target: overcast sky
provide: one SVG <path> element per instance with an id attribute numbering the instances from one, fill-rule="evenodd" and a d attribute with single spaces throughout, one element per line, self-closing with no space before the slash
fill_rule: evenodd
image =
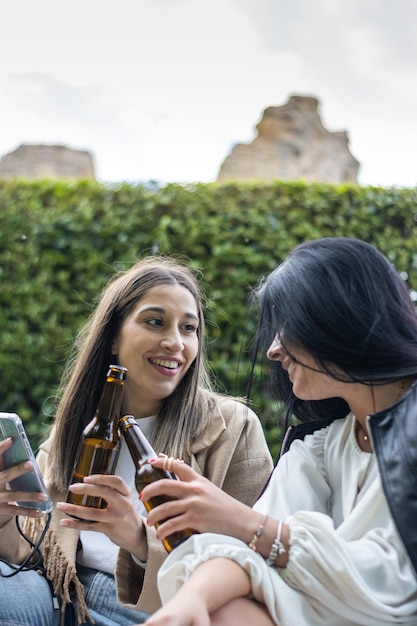
<path id="1" fill-rule="evenodd" d="M 215 181 L 220 165 L 235 143 L 248 143 L 255 137 L 255 126 L 266 107 L 283 105 L 291 94 L 317 96 L 323 123 L 329 131 L 347 130 L 351 151 L 360 163 L 359 182 L 364 185 L 417 186 L 417 0 L 205 0 L 2 0 L 0 7 L 0 157 L 24 143 L 59 144 L 92 152 L 98 180 L 140 182 L 151 180 L 164 182 Z"/>

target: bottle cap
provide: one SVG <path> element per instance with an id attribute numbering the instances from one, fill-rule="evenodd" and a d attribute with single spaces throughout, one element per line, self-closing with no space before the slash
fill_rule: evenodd
<path id="1" fill-rule="evenodd" d="M 128 369 L 124 367 L 119 365 L 114 364 L 110 365 L 109 364 L 109 369 L 106 377 L 110 377 L 115 378 L 119 380 L 125 380 Z"/>

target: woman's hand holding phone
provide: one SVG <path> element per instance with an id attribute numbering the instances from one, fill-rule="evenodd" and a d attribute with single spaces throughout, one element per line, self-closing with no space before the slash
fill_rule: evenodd
<path id="1" fill-rule="evenodd" d="M 0 527 L 17 515 L 23 515 L 33 517 L 39 517 L 52 510 L 52 503 L 46 490 L 27 437 L 20 419 L 14 414 L 0 413 Z"/>
<path id="2" fill-rule="evenodd" d="M 6 523 L 16 515 L 28 515 L 34 517 L 42 516 L 42 512 L 34 509 L 18 506 L 15 504 L 17 499 L 22 500 L 29 500 L 45 502 L 47 497 L 42 493 L 32 493 L 11 491 L 8 487 L 8 483 L 15 478 L 23 475 L 32 469 L 32 465 L 29 461 L 8 469 L 4 469 L 2 459 L 3 453 L 11 447 L 13 443 L 12 439 L 8 438 L 0 442 L 0 527 Z"/>

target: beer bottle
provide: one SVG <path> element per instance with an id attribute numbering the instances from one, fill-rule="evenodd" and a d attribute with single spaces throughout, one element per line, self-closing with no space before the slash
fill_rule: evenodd
<path id="1" fill-rule="evenodd" d="M 120 448 L 120 438 L 118 424 L 120 417 L 123 388 L 127 372 L 127 368 L 117 365 L 110 365 L 101 398 L 93 419 L 84 429 L 77 453 L 72 476 L 70 484 L 82 482 L 85 476 L 96 474 L 115 474 Z M 101 509 L 106 507 L 107 503 L 103 498 L 80 494 L 75 494 L 68 490 L 67 499 L 68 503 Z"/>
<path id="2" fill-rule="evenodd" d="M 153 482 L 164 478 L 178 480 L 175 474 L 166 470 L 153 467 L 148 460 L 157 458 L 157 455 L 139 427 L 134 417 L 130 415 L 123 416 L 119 423 L 120 429 L 125 439 L 136 468 L 135 483 L 139 494 L 145 486 Z M 174 533 L 162 540 L 164 546 L 169 553 L 181 543 L 193 534 L 197 532 L 191 529 L 185 529 Z M 148 512 L 152 509 L 165 502 L 176 498 L 164 495 L 149 499 L 151 500 L 142 502 Z M 158 527 L 162 521 L 154 525 Z"/>

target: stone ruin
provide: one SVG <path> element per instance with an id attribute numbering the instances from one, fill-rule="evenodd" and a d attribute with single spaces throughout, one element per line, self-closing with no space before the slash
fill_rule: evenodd
<path id="1" fill-rule="evenodd" d="M 78 150 L 59 145 L 36 145 L 22 144 L 15 150 L 7 154 L 0 159 L 0 179 L 7 179 L 18 177 L 29 179 L 95 179 L 95 169 L 92 156 L 88 151 Z"/>
<path id="2" fill-rule="evenodd" d="M 260 122 L 256 125 L 257 135 L 251 144 L 237 144 L 221 166 L 218 176 L 218 181 L 260 180 L 265 181 L 279 180 L 286 181 L 302 180 L 308 182 L 341 183 L 357 181 L 359 163 L 350 153 L 348 135 L 346 131 L 330 132 L 323 126 L 319 112 L 319 100 L 313 97 L 294 95 L 282 106 L 272 106 L 265 109 Z"/>
<path id="3" fill-rule="evenodd" d="M 356 183 L 360 163 L 352 156 L 349 147 L 349 139 L 346 131 L 331 132 L 324 127 L 319 112 L 319 100 L 314 97 L 292 95 L 286 104 L 279 106 L 272 106 L 265 109 L 259 122 L 256 126 L 257 135 L 251 143 L 235 145 L 220 167 L 218 181 L 260 180 L 264 181 L 281 180 L 285 181 L 302 180 L 309 182 L 340 183 Z M 0 179 L 19 177 L 30 179 L 96 179 L 93 157 L 88 151 L 77 150 L 61 145 L 36 145 L 23 144 L 0 159 Z"/>

